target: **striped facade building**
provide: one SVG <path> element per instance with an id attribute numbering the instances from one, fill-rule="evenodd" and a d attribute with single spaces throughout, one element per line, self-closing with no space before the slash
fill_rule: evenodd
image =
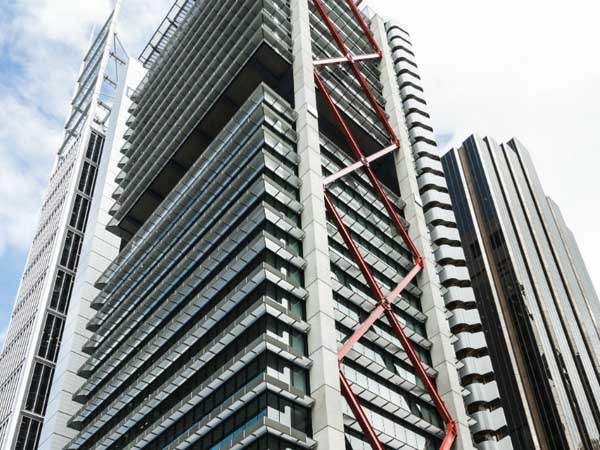
<path id="1" fill-rule="evenodd" d="M 521 449 L 550 449 L 595 450 L 600 448 L 599 432 L 600 426 L 600 337 L 598 325 L 600 304 L 572 234 L 566 225 L 557 205 L 545 195 L 528 152 L 517 139 L 499 145 L 493 139 L 471 136 L 461 146 L 444 155 L 443 162 L 471 277 L 473 282 L 501 398 L 514 447 Z"/>
<path id="2" fill-rule="evenodd" d="M 107 231 L 116 165 L 119 160 L 128 102 L 127 91 L 138 84 L 144 70 L 136 60 L 130 58 L 116 34 L 118 5 L 107 22 L 93 35 L 80 70 L 61 144 L 57 154 L 38 221 L 38 227 L 31 246 L 15 302 L 0 358 L 0 447 L 4 450 L 32 450 L 40 448 L 61 448 L 68 440 L 67 420 L 77 407 L 71 396 L 81 379 L 76 373 L 84 358 L 80 348 L 87 332 L 85 326 L 91 315 L 89 303 L 96 293 L 94 282 L 118 253 L 121 240 Z M 53 445 L 44 445 L 49 440 L 56 441 Z"/>

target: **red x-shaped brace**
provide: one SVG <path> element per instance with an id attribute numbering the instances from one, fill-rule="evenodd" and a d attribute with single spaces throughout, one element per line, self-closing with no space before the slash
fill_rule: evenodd
<path id="1" fill-rule="evenodd" d="M 389 122 L 385 113 L 376 100 L 360 68 L 360 62 L 382 59 L 383 54 L 364 19 L 353 0 L 338 0 L 346 3 L 369 43 L 374 53 L 359 55 L 352 55 L 320 0 L 313 0 L 313 4 L 332 37 L 341 54 L 330 58 L 314 61 L 314 74 L 316 85 L 345 138 L 356 162 L 334 174 L 324 179 L 325 191 L 325 205 L 330 216 L 369 286 L 372 297 L 376 300 L 377 305 L 370 314 L 344 343 L 338 353 L 338 360 L 340 372 L 341 390 L 365 436 L 374 450 L 384 450 L 380 441 L 351 386 L 344 375 L 341 366 L 342 361 L 349 351 L 364 335 L 379 318 L 385 316 L 393 329 L 418 376 L 422 381 L 445 425 L 445 436 L 439 450 L 450 450 L 457 436 L 456 424 L 405 333 L 391 305 L 424 267 L 424 261 L 403 225 L 396 211 L 384 191 L 371 166 L 373 162 L 400 149 L 400 142 Z M 327 186 L 337 180 L 359 169 L 364 171 L 397 231 L 412 255 L 414 266 L 386 298 L 332 201 L 327 191 Z M 347 65 L 360 85 L 370 104 L 389 137 L 390 145 L 383 149 L 368 156 L 363 153 L 319 73 L 319 66 Z"/>

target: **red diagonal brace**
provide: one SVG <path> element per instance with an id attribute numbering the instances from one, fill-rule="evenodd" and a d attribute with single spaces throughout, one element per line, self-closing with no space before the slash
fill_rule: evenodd
<path id="1" fill-rule="evenodd" d="M 360 403 L 352 391 L 349 383 L 340 368 L 341 393 L 345 397 L 347 402 L 364 434 L 371 446 L 375 450 L 384 450 L 383 446 L 379 440 L 376 433 L 366 415 Z"/>
<path id="2" fill-rule="evenodd" d="M 348 58 L 344 56 L 340 57 L 336 57 L 319 60 L 314 62 L 314 66 L 318 66 L 333 65 L 337 64 L 351 62 Z M 358 61 L 362 61 L 378 59 L 381 57 L 379 54 L 369 54 L 367 55 L 363 55 L 353 56 L 351 60 Z"/>
<path id="3" fill-rule="evenodd" d="M 365 165 L 364 161 L 358 161 L 330 176 L 326 178 L 323 182 L 324 186 L 330 184 L 338 179 L 343 177 L 361 168 Z M 391 145 L 365 158 L 369 164 L 374 161 L 394 151 L 398 149 L 395 145 Z"/>
<path id="4" fill-rule="evenodd" d="M 341 362 L 356 342 L 358 342 L 371 327 L 383 314 L 386 309 L 393 303 L 396 298 L 416 276 L 420 272 L 421 268 L 420 266 L 415 266 L 412 271 L 407 274 L 394 290 L 389 294 L 385 300 L 379 303 L 366 320 L 364 320 L 349 338 L 347 338 L 342 347 L 338 352 L 338 360 Z"/>
<path id="5" fill-rule="evenodd" d="M 340 128 L 356 160 L 353 164 L 328 177 L 325 181 L 324 187 L 362 167 L 396 229 L 411 253 L 415 262 L 414 267 L 389 294 L 386 298 L 362 255 L 326 191 L 324 196 L 327 210 L 366 281 L 377 305 L 346 341 L 338 353 L 338 360 L 340 364 L 349 351 L 384 314 L 400 342 L 417 374 L 422 381 L 446 427 L 446 434 L 439 450 L 450 450 L 457 436 L 456 425 L 398 320 L 390 306 L 423 268 L 424 262 L 370 165 L 374 161 L 399 148 L 400 143 L 384 112 L 373 95 L 366 80 L 359 67 L 359 62 L 380 59 L 383 54 L 360 13 L 354 0 L 343 0 L 347 4 L 375 54 L 352 55 L 343 40 L 320 0 L 313 0 L 314 5 L 343 56 L 328 58 L 315 62 L 315 82 Z M 351 132 L 341 112 L 330 95 L 324 82 L 317 71 L 318 66 L 332 65 L 349 64 L 352 72 L 359 83 L 373 110 L 389 136 L 392 145 L 372 155 L 365 156 Z M 374 450 L 383 450 L 383 446 L 340 367 L 341 390 L 366 438 Z"/>
<path id="6" fill-rule="evenodd" d="M 425 388 L 430 395 L 438 412 L 442 416 L 442 420 L 446 423 L 453 422 L 452 418 L 443 401 L 439 395 L 429 376 L 414 349 L 410 341 L 404 332 L 395 314 L 390 310 L 385 310 L 384 313 L 389 322 L 400 341 L 419 378 L 424 381 Z"/>
<path id="7" fill-rule="evenodd" d="M 347 228 L 343 222 L 327 193 L 325 193 L 324 197 L 327 210 L 336 225 L 354 260 L 355 261 L 368 284 L 371 291 L 372 296 L 378 301 L 384 298 L 383 294 L 377 282 L 372 274 L 370 269 L 361 254 L 353 240 Z"/>
<path id="8" fill-rule="evenodd" d="M 423 261 L 418 250 L 410 238 L 399 217 L 380 184 L 380 183 L 356 141 L 344 119 L 340 111 L 333 100 L 319 74 L 315 70 L 315 79 L 317 87 L 324 97 L 329 108 L 338 123 L 343 134 L 352 152 L 357 160 L 363 162 L 363 168 L 371 183 L 378 197 L 383 204 L 395 227 L 412 254 L 416 264 L 423 266 Z"/>
<path id="9" fill-rule="evenodd" d="M 382 52 L 379 47 L 368 26 L 364 20 L 358 8 L 361 2 L 361 1 L 356 3 L 352 0 L 346 0 L 346 2 L 349 6 L 354 16 L 363 32 L 365 36 L 369 42 L 373 50 L 381 56 L 383 56 Z"/>
<path id="10" fill-rule="evenodd" d="M 399 142 L 384 112 L 373 95 L 364 76 L 361 71 L 357 62 L 353 60 L 353 56 L 349 51 L 342 39 L 335 26 L 327 14 L 325 9 L 320 0 L 312 0 L 320 15 L 333 37 L 341 52 L 350 61 L 350 67 L 368 100 L 390 137 L 393 144 L 399 145 Z M 373 47 L 375 52 L 382 56 L 382 54 L 362 17 L 351 0 L 346 0 L 351 7 L 353 13 L 360 25 L 366 33 L 367 38 Z"/>
<path id="11" fill-rule="evenodd" d="M 392 290 L 386 299 L 388 303 L 393 303 L 396 299 L 403 291 L 409 284 L 418 274 L 422 270 L 422 266 L 416 265 L 400 282 L 395 289 Z"/>
<path id="12" fill-rule="evenodd" d="M 341 362 L 345 357 L 351 349 L 366 333 L 372 326 L 383 314 L 386 308 L 383 304 L 379 304 L 375 309 L 373 309 L 368 318 L 362 322 L 359 326 L 349 338 L 347 338 L 342 347 L 338 352 L 338 361 Z"/>

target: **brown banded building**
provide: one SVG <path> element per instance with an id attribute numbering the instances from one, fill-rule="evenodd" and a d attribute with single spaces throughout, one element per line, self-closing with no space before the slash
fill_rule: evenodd
<path id="1" fill-rule="evenodd" d="M 600 409 L 600 343 L 598 323 L 600 305 L 572 233 L 567 227 L 556 204 L 545 195 L 528 152 L 520 142 L 514 139 L 504 144 L 498 144 L 490 138 L 471 136 L 459 148 L 449 151 L 442 159 L 472 282 L 485 331 L 511 438 L 515 449 L 599 449 Z"/>

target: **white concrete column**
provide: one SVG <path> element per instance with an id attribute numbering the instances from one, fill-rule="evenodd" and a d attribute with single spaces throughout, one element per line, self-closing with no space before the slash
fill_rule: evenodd
<path id="1" fill-rule="evenodd" d="M 302 183 L 300 194 L 304 209 L 302 215 L 302 226 L 305 233 L 303 252 L 307 265 L 305 272 L 305 286 L 309 294 L 306 305 L 308 322 L 311 326 L 308 337 L 309 358 L 314 362 L 310 372 L 311 395 L 315 400 L 312 416 L 313 433 L 320 450 L 339 450 L 345 448 L 343 427 L 342 404 L 337 359 L 337 339 L 335 330 L 334 303 L 332 294 L 326 213 L 323 194 L 318 118 L 313 70 L 313 59 L 308 0 L 293 0 L 292 5 L 292 35 L 293 39 L 295 106 L 297 117 L 298 151 L 300 158 L 299 173 Z"/>
<path id="2" fill-rule="evenodd" d="M 421 299 L 423 313 L 428 317 L 426 327 L 428 339 L 432 342 L 431 358 L 434 369 L 439 373 L 436 382 L 438 391 L 453 417 L 457 421 L 458 435 L 454 450 L 472 450 L 473 445 L 467 421 L 467 416 L 463 400 L 455 353 L 452 343 L 453 336 L 450 331 L 440 284 L 436 269 L 436 263 L 432 252 L 431 241 L 424 214 L 418 186 L 415 163 L 392 60 L 384 23 L 380 17 L 375 16 L 372 21 L 372 30 L 376 40 L 383 52 L 383 58 L 381 64 L 381 80 L 384 90 L 383 95 L 386 100 L 386 109 L 391 125 L 401 142 L 401 149 L 394 154 L 401 197 L 406 203 L 405 218 L 410 223 L 409 234 L 424 260 L 425 266 L 418 277 L 418 284 L 423 293 Z"/>

